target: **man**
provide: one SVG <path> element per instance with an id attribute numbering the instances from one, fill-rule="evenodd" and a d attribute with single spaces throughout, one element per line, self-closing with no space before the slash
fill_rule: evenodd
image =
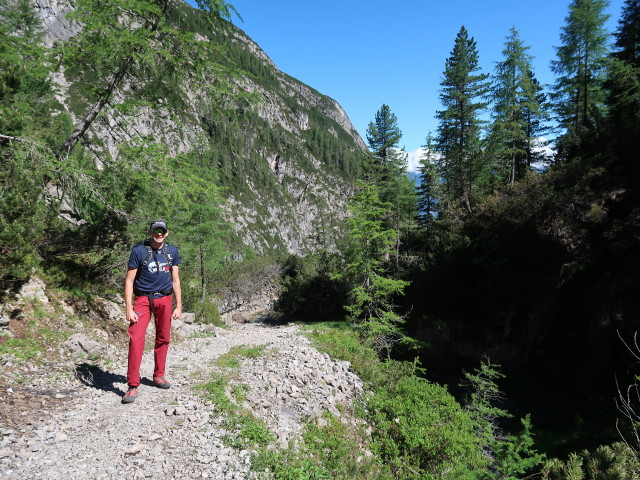
<path id="1" fill-rule="evenodd" d="M 179 273 L 180 256 L 177 249 L 165 242 L 169 232 L 167 224 L 164 220 L 156 220 L 151 223 L 149 231 L 150 238 L 134 245 L 130 255 L 124 289 L 126 317 L 130 324 L 128 331 L 130 336 L 127 377 L 128 390 L 122 399 L 122 403 L 133 403 L 137 397 L 140 380 L 140 367 L 143 355 L 146 332 L 152 313 L 155 321 L 156 333 L 154 352 L 155 366 L 153 376 L 153 382 L 156 387 L 165 389 L 170 388 L 170 384 L 165 378 L 165 366 L 170 338 L 171 320 L 180 318 L 182 314 L 182 303 Z M 175 296 L 176 306 L 172 313 L 172 292 Z"/>

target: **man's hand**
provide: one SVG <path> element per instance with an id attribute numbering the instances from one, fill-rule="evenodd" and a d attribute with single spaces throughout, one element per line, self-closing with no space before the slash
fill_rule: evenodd
<path id="1" fill-rule="evenodd" d="M 129 324 L 133 324 L 138 322 L 138 313 L 133 310 L 133 308 L 129 309 L 127 309 L 127 320 L 131 323 Z"/>
<path id="2" fill-rule="evenodd" d="M 182 314 L 182 309 L 179 307 L 175 309 L 172 314 L 172 319 L 175 320 L 180 318 Z"/>

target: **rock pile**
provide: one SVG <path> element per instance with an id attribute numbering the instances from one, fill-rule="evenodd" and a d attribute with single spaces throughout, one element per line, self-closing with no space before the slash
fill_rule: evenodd
<path id="1" fill-rule="evenodd" d="M 321 422 L 323 413 L 328 412 L 339 418 L 342 416 L 338 406 L 350 408 L 355 397 L 362 392 L 362 382 L 350 369 L 349 362 L 332 360 L 327 354 L 323 354 L 306 345 L 292 345 L 285 349 L 271 352 L 256 359 L 246 360 L 243 365 L 239 381 L 250 386 L 250 390 L 246 396 L 245 407 L 253 411 L 256 416 L 265 420 L 277 438 L 281 447 L 286 447 L 291 439 L 300 440 L 304 420 L 316 420 Z"/>

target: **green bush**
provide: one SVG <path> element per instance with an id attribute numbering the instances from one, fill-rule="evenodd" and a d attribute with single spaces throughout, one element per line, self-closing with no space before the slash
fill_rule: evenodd
<path id="1" fill-rule="evenodd" d="M 308 336 L 320 350 L 326 351 L 333 357 L 350 361 L 354 370 L 366 384 L 369 394 L 365 397 L 361 413 L 373 428 L 371 449 L 382 462 L 392 468 L 394 477 L 404 479 L 452 479 L 477 478 L 477 473 L 486 468 L 487 461 L 482 455 L 479 440 L 473 430 L 474 425 L 469 415 L 445 388 L 417 376 L 420 369 L 416 363 L 392 361 L 381 362 L 375 352 L 361 343 L 356 332 L 345 323 L 322 323 L 308 327 Z"/>
<path id="2" fill-rule="evenodd" d="M 197 303 L 195 313 L 198 323 L 208 324 L 212 324 L 219 327 L 223 327 L 225 326 L 221 319 L 221 316 L 217 305 L 213 302 L 205 301 L 206 302 Z"/>
<path id="3" fill-rule="evenodd" d="M 626 444 L 620 442 L 609 446 L 598 447 L 594 452 L 584 451 L 571 454 L 565 462 L 558 459 L 550 460 L 543 466 L 541 480 L 635 480 L 640 478 L 640 464 L 637 452 L 633 450 Z"/>
<path id="4" fill-rule="evenodd" d="M 410 479 L 474 478 L 472 472 L 482 470 L 487 462 L 482 456 L 470 417 L 447 391 L 444 387 L 427 381 L 414 375 L 402 375 L 396 380 L 393 366 L 388 371 L 389 382 L 386 388 L 377 387 L 367 400 L 368 419 L 375 427 L 373 438 L 373 450 L 388 464 L 392 466 L 397 478 Z"/>
<path id="5" fill-rule="evenodd" d="M 310 255 L 303 258 L 292 255 L 284 261 L 282 269 L 282 290 L 273 309 L 286 320 L 293 320 L 316 321 L 322 319 L 332 319 L 344 316 L 344 306 L 347 302 L 347 287 L 344 281 L 334 279 L 331 273 L 340 270 L 340 258 L 336 255 L 322 253 L 318 255 Z"/>

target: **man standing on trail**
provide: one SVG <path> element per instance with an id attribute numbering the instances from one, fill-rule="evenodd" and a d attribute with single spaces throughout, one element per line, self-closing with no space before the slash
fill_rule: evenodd
<path id="1" fill-rule="evenodd" d="M 156 333 L 154 352 L 155 366 L 153 376 L 153 382 L 156 387 L 165 389 L 170 388 L 170 384 L 165 378 L 166 359 L 170 340 L 171 320 L 180 318 L 182 314 L 182 303 L 179 273 L 180 258 L 177 248 L 164 242 L 169 234 L 167 223 L 163 220 L 156 220 L 151 223 L 149 231 L 150 238 L 134 245 L 130 255 L 124 289 L 126 317 L 130 324 L 128 331 L 130 337 L 127 376 L 128 390 L 122 399 L 122 403 L 133 403 L 137 397 L 137 390 L 140 384 L 140 369 L 144 348 L 146 332 L 152 313 L 155 321 Z M 172 292 L 175 296 L 176 306 L 172 313 Z"/>

